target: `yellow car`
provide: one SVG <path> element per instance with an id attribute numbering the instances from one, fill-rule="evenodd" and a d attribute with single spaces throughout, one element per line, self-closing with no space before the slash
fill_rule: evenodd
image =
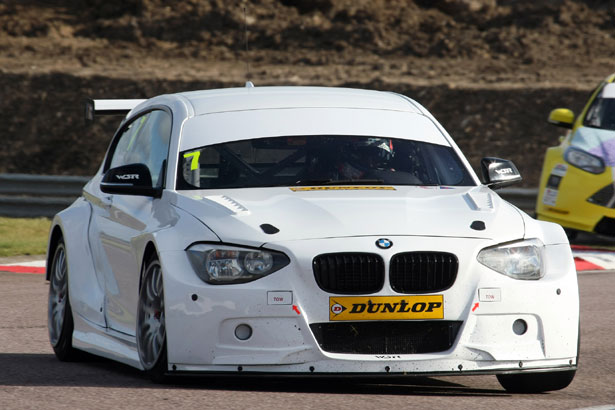
<path id="1" fill-rule="evenodd" d="M 558 146 L 547 149 L 541 175 L 536 210 L 538 219 L 558 223 L 566 229 L 570 236 L 574 236 L 577 231 L 585 231 L 614 236 L 615 234 L 615 72 L 601 82 L 592 94 L 582 111 L 576 118 L 571 110 L 564 108 L 552 110 L 547 121 L 570 130 Z"/>

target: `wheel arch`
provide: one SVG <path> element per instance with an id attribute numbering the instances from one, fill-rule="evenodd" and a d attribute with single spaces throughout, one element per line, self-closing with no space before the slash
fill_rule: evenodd
<path id="1" fill-rule="evenodd" d="M 48 249 L 46 259 L 46 266 L 47 266 L 45 279 L 50 281 L 50 268 L 52 264 L 55 251 L 56 248 L 61 239 L 65 236 L 60 226 L 56 224 L 51 229 L 50 235 L 48 243 Z"/>
<path id="2" fill-rule="evenodd" d="M 69 281 L 69 297 L 73 314 L 81 317 L 92 323 L 102 326 L 106 324 L 103 311 L 104 303 L 104 279 L 101 273 L 96 268 L 90 246 L 89 230 L 92 213 L 92 206 L 84 197 L 80 197 L 67 208 L 56 214 L 51 225 L 47 249 L 47 270 L 51 270 L 54 254 L 59 242 L 63 240 L 65 247 Z M 50 272 L 46 276 L 50 278 Z"/>
<path id="3" fill-rule="evenodd" d="M 148 261 L 154 256 L 159 259 L 157 248 L 155 244 L 149 240 L 144 249 L 141 264 L 141 270 L 139 282 L 139 291 L 141 288 L 143 277 Z"/>

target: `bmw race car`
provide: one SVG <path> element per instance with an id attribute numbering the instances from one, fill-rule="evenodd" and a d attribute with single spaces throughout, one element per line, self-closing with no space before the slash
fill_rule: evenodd
<path id="1" fill-rule="evenodd" d="M 549 122 L 570 130 L 558 146 L 549 148 L 546 153 L 541 176 L 536 208 L 538 219 L 555 222 L 566 228 L 571 238 L 579 231 L 593 232 L 615 237 L 615 73 L 605 79 L 593 92 L 581 113 L 575 118 L 571 110 L 563 108 L 553 110 L 549 116 Z"/>
<path id="2" fill-rule="evenodd" d="M 578 359 L 579 303 L 576 272 L 567 238 L 560 225 L 536 221 L 498 196 L 492 189 L 521 180 L 512 162 L 495 158 L 482 159 L 482 183 L 450 136 L 426 109 L 409 97 L 387 92 L 311 87 L 253 87 L 249 82 L 245 88 L 187 92 L 140 100 L 92 100 L 88 106 L 88 117 L 107 112 L 126 114 L 95 177 L 83 188 L 83 195 L 53 219 L 48 245 L 49 337 L 58 359 L 73 360 L 81 350 L 141 368 L 157 381 L 177 374 L 226 373 L 417 375 L 421 376 L 493 374 L 508 391 L 525 392 L 563 389 L 574 379 Z"/>

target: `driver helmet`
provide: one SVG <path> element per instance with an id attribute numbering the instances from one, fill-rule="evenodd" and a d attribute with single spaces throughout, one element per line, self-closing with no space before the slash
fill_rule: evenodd
<path id="1" fill-rule="evenodd" d="M 367 138 L 362 141 L 355 144 L 355 148 L 358 155 L 358 159 L 363 166 L 367 166 L 371 168 L 384 168 L 394 156 L 394 151 L 392 139 L 386 138 Z"/>

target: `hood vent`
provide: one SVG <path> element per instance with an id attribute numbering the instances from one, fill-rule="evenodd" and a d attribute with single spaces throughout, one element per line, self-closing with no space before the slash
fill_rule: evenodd
<path id="1" fill-rule="evenodd" d="M 249 210 L 238 202 L 231 198 L 224 195 L 216 195 L 214 196 L 207 196 L 203 198 L 205 199 L 214 202 L 222 206 L 230 211 L 234 214 L 249 214 Z"/>
<path id="2" fill-rule="evenodd" d="M 472 210 L 481 211 L 490 211 L 494 209 L 493 199 L 491 194 L 485 191 L 481 192 L 473 191 L 463 195 L 466 202 Z"/>

